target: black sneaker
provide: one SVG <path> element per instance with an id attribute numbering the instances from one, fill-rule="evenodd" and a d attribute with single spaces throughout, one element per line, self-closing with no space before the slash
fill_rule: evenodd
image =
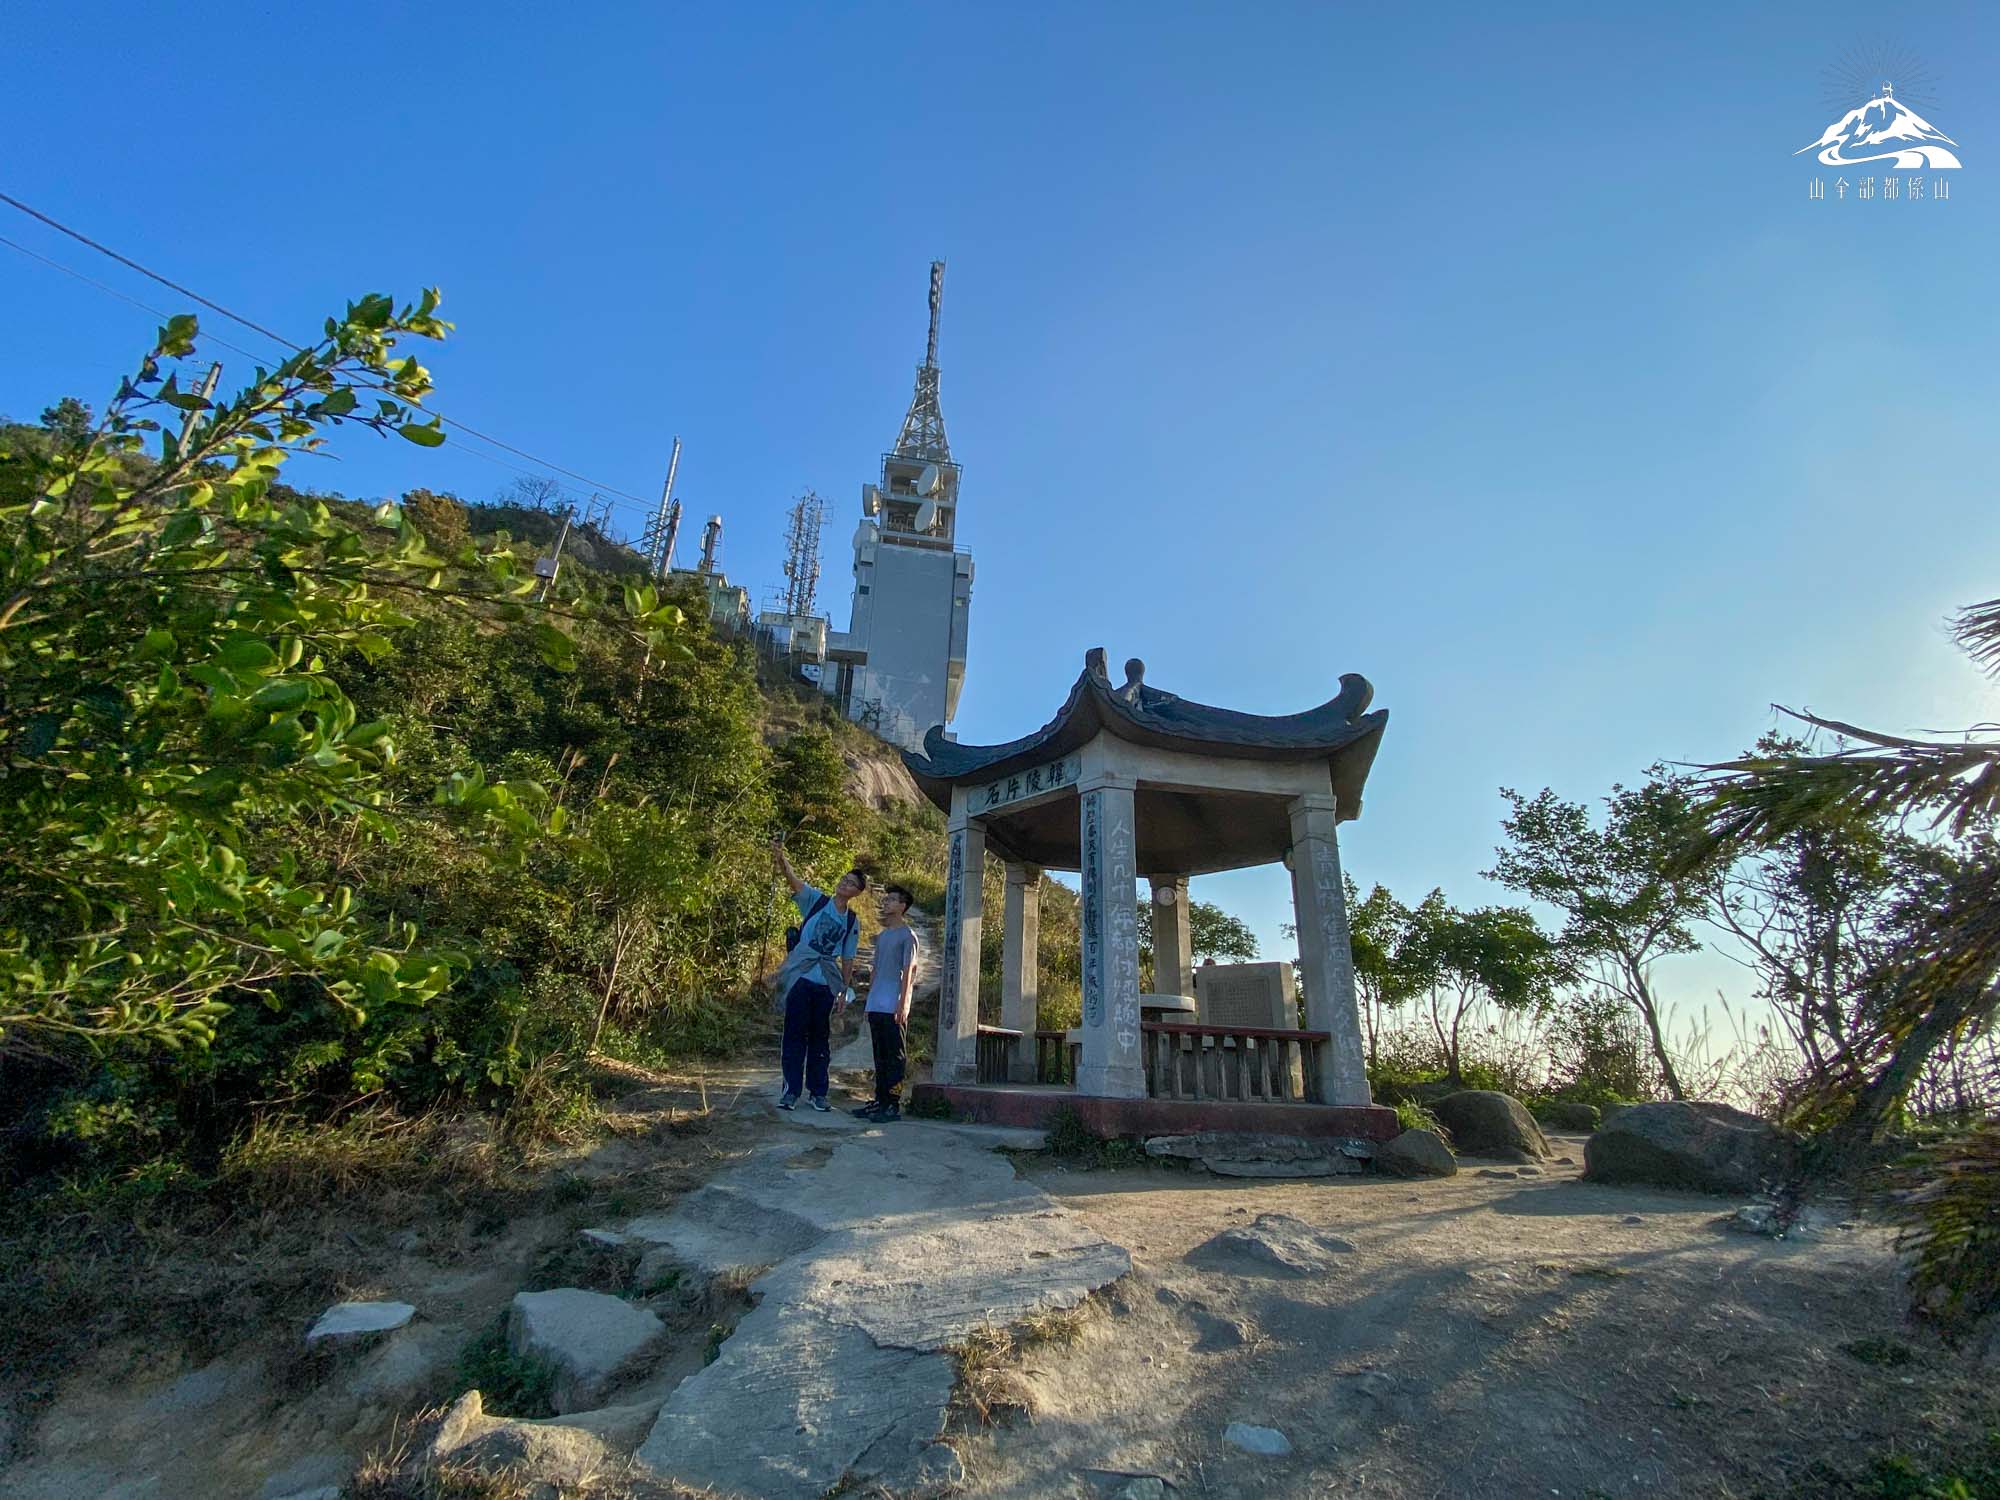
<path id="1" fill-rule="evenodd" d="M 901 1116 L 900 1106 L 892 1104 L 875 1111 L 870 1118 L 876 1123 L 888 1123 L 900 1120 Z"/>
<path id="2" fill-rule="evenodd" d="M 879 1102 L 872 1102 L 865 1105 L 853 1108 L 849 1112 L 854 1116 L 865 1119 L 873 1117 L 881 1110 L 882 1106 Z"/>

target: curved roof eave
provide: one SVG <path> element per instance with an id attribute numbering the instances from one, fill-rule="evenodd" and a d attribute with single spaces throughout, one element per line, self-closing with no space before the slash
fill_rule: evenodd
<path id="1" fill-rule="evenodd" d="M 1367 712 L 1373 688 L 1359 673 L 1342 674 L 1340 694 L 1320 706 L 1294 715 L 1262 716 L 1198 704 L 1144 685 L 1144 662 L 1128 661 L 1124 687 L 1111 686 L 1102 648 L 1093 648 L 1061 709 L 1046 725 L 1026 736 L 996 745 L 965 745 L 946 739 L 940 725 L 926 733 L 924 753 L 902 751 L 903 761 L 933 803 L 949 812 L 952 786 L 991 779 L 1072 752 L 1104 732 L 1149 747 L 1243 759 L 1332 759 L 1335 794 L 1343 819 L 1358 815 L 1362 789 L 1388 719 L 1387 711 Z"/>

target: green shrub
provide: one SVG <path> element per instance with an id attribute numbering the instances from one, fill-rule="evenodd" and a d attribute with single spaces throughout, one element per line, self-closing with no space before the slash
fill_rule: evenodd
<path id="1" fill-rule="evenodd" d="M 1409 1099 L 1398 1100 L 1395 1106 L 1400 1128 L 1404 1130 L 1417 1129 L 1431 1131 L 1448 1140 L 1449 1134 L 1433 1112 L 1423 1105 Z"/>
<path id="2" fill-rule="evenodd" d="M 552 1398 L 556 1371 L 550 1363 L 531 1356 L 515 1355 L 508 1347 L 505 1316 L 469 1341 L 458 1359 L 453 1381 L 454 1391 L 479 1390 L 485 1411 L 493 1415 L 529 1419 L 555 1416 Z"/>

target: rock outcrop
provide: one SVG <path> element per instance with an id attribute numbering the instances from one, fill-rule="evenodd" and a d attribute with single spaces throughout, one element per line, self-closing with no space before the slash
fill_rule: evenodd
<path id="1" fill-rule="evenodd" d="M 1748 1194 L 1790 1176 L 1796 1165 L 1794 1142 L 1765 1120 L 1721 1103 L 1704 1101 L 1671 1101 L 1637 1105 L 1620 1110 L 1591 1136 L 1585 1147 L 1585 1178 L 1596 1182 L 1637 1183 L 1719 1193 Z"/>
<path id="2" fill-rule="evenodd" d="M 1453 1149 L 1462 1155 L 1490 1156 L 1537 1161 L 1553 1156 L 1548 1141 L 1528 1110 L 1514 1097 L 1489 1090 L 1461 1090 L 1438 1099 L 1429 1107 L 1450 1134 Z"/>
<path id="3" fill-rule="evenodd" d="M 1458 1169 L 1453 1153 L 1437 1133 L 1427 1129 L 1409 1129 L 1376 1149 L 1374 1159 L 1377 1169 L 1403 1177 L 1435 1176 L 1444 1177 L 1455 1175 Z"/>
<path id="4" fill-rule="evenodd" d="M 559 1414 L 594 1408 L 615 1382 L 657 1348 L 664 1336 L 664 1325 L 656 1315 L 613 1296 L 574 1288 L 516 1294 L 510 1309 L 507 1327 L 508 1346 L 516 1355 L 546 1361 L 556 1372 L 551 1401 Z"/>
<path id="5" fill-rule="evenodd" d="M 1335 1269 L 1339 1257 L 1355 1250 L 1353 1243 L 1324 1232 L 1291 1215 L 1270 1213 L 1258 1215 L 1250 1224 L 1220 1232 L 1188 1254 L 1188 1261 L 1240 1273 L 1246 1271 L 1272 1276 L 1298 1277 L 1325 1274 Z"/>

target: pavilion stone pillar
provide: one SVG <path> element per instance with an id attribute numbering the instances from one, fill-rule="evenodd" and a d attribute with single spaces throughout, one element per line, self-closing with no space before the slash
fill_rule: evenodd
<path id="1" fill-rule="evenodd" d="M 1322 1065 L 1321 1098 L 1335 1105 L 1368 1105 L 1371 1100 L 1361 1033 L 1343 881 L 1336 839 L 1336 801 L 1330 793 L 1308 793 L 1290 803 L 1292 875 L 1300 955 L 1306 978 L 1306 1029 L 1329 1032 L 1332 1038 Z"/>
<path id="2" fill-rule="evenodd" d="M 1076 1084 L 1078 1094 L 1105 1097 L 1144 1097 L 1145 1084 L 1141 1050 L 1138 963 L 1135 780 L 1128 776 L 1098 774 L 1079 785 L 1082 882 L 1082 1044 Z"/>
<path id="3" fill-rule="evenodd" d="M 1154 989 L 1156 993 L 1192 997 L 1194 993 L 1188 877 L 1184 876 L 1152 876 L 1150 880 L 1153 901 L 1152 920 L 1154 962 Z"/>
<path id="4" fill-rule="evenodd" d="M 1022 1034 L 1013 1054 L 1010 1070 L 1011 1082 L 1035 1083 L 1036 1044 L 1034 1034 L 1038 1024 L 1039 971 L 1038 967 L 1040 868 L 1011 860 L 1005 866 L 1001 1025 Z"/>
<path id="5" fill-rule="evenodd" d="M 948 852 L 938 1020 L 932 1076 L 940 1084 L 969 1084 L 977 1081 L 977 1037 L 985 846 L 985 826 L 963 816 L 954 819 L 948 833 Z"/>

